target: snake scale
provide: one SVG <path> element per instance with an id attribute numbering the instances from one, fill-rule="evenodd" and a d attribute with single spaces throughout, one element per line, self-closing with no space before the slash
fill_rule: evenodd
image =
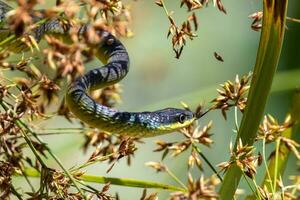
<path id="1" fill-rule="evenodd" d="M 173 132 L 189 125 L 197 119 L 193 112 L 184 109 L 168 108 L 151 112 L 122 112 L 97 103 L 88 94 L 89 91 L 99 89 L 118 82 L 125 77 L 129 70 L 129 56 L 123 44 L 109 32 L 103 30 L 97 32 L 102 40 L 97 45 L 97 51 L 96 55 L 105 65 L 102 67 L 91 70 L 83 76 L 79 77 L 72 83 L 68 87 L 65 97 L 67 105 L 72 113 L 81 120 L 91 126 L 99 129 L 105 131 L 115 134 L 143 137 L 150 137 L 162 134 Z M 38 43 L 45 34 L 55 35 L 63 35 L 68 37 L 68 28 L 63 27 L 58 19 L 51 19 L 41 24 L 30 33 Z M 9 31 L 5 32 L 2 28 L 7 16 L 6 13 L 13 9 L 4 2 L 0 1 L 0 30 L 7 34 L 0 34 L 1 41 L 13 33 Z M 84 25 L 78 30 L 78 35 L 84 34 L 87 30 L 88 25 Z M 25 50 L 15 45 L 11 50 L 18 53 Z M 38 21 L 37 17 L 33 17 L 34 21 Z M 25 44 L 17 44 L 21 46 Z"/>

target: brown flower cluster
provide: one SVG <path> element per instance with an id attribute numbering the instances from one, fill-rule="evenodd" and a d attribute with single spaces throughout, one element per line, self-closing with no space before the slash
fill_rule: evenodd
<path id="1" fill-rule="evenodd" d="M 185 138 L 183 141 L 177 142 L 167 142 L 160 140 L 155 143 L 159 146 L 153 151 L 158 152 L 163 152 L 162 157 L 163 160 L 171 151 L 172 155 L 173 156 L 177 156 L 182 153 L 189 149 L 191 146 L 191 153 L 188 159 L 188 166 L 192 168 L 195 164 L 198 168 L 202 169 L 202 163 L 199 157 L 197 150 L 197 144 L 202 144 L 208 147 L 213 143 L 213 140 L 209 137 L 211 137 L 210 130 L 212 127 L 212 122 L 210 122 L 201 129 L 195 124 L 192 125 L 186 128 L 181 130 L 181 132 Z"/>
<path id="2" fill-rule="evenodd" d="M 27 32 L 33 29 L 32 25 L 34 24 L 33 17 L 34 16 L 38 17 L 39 15 L 40 17 L 40 13 L 33 10 L 35 6 L 39 3 L 39 4 L 44 2 L 41 0 L 33 0 L 29 1 L 23 0 L 17 0 L 18 7 L 16 9 L 9 12 L 9 17 L 8 21 L 11 31 L 12 29 L 15 33 L 15 34 L 19 36 L 26 32 Z"/>
<path id="3" fill-rule="evenodd" d="M 56 79 L 60 79 L 63 77 L 69 77 L 72 81 L 74 80 L 76 76 L 84 74 L 83 73 L 84 69 L 83 62 L 81 58 L 81 54 L 82 50 L 84 47 L 77 43 L 74 43 L 70 45 L 68 45 L 57 39 L 51 36 L 46 36 L 45 38 L 51 48 L 44 49 L 43 53 L 45 53 L 47 57 L 47 61 L 48 65 L 54 69 L 56 69 Z"/>
<path id="4" fill-rule="evenodd" d="M 142 198 L 141 196 L 140 200 L 158 200 L 157 193 L 151 193 L 148 197 L 147 195 L 147 191 L 145 188 L 143 191 Z"/>
<path id="5" fill-rule="evenodd" d="M 257 161 L 258 157 L 253 155 L 254 147 L 252 146 L 247 145 L 243 145 L 242 141 L 240 139 L 235 150 L 231 142 L 230 145 L 230 154 L 231 156 L 230 161 L 224 162 L 218 164 L 222 171 L 226 172 L 230 166 L 231 167 L 234 164 L 238 166 L 248 177 L 253 178 L 256 173 L 256 171 Z"/>
<path id="6" fill-rule="evenodd" d="M 115 85 L 111 85 L 100 90 L 93 91 L 91 95 L 97 102 L 108 107 L 113 107 L 120 103 L 121 101 L 121 97 L 120 95 L 122 91 L 121 88 L 120 84 L 113 84 Z"/>
<path id="7" fill-rule="evenodd" d="M 12 164 L 8 163 L 9 162 L 0 161 L 0 192 L 1 190 L 0 197 L 1 199 L 5 199 L 9 198 L 9 195 L 12 189 L 12 182 L 11 177 L 14 171 Z"/>
<path id="8" fill-rule="evenodd" d="M 172 12 L 171 14 L 168 12 L 164 3 L 162 0 L 160 0 L 155 2 L 158 6 L 163 7 L 167 15 L 170 25 L 168 32 L 167 37 L 172 36 L 172 43 L 173 49 L 176 55 L 177 56 L 174 57 L 179 58 L 182 52 L 183 48 L 186 44 L 186 40 L 188 39 L 192 40 L 193 38 L 197 36 L 194 32 L 198 29 L 198 21 L 196 16 L 195 13 L 192 13 L 185 22 L 183 22 L 181 26 L 178 26 L 172 16 Z M 197 5 L 196 7 L 197 2 L 195 0 L 194 2 L 182 1 L 181 7 L 184 4 L 188 6 L 189 10 L 190 11 L 196 9 Z M 192 23 L 193 25 L 190 24 Z"/>
<path id="9" fill-rule="evenodd" d="M 210 1 L 212 1 L 214 5 L 215 6 L 220 10 L 218 11 L 224 12 L 222 13 L 227 14 L 226 10 L 221 0 L 181 0 L 181 8 L 184 4 L 188 9 L 190 11 L 197 9 L 204 8 L 202 7 L 207 7 Z"/>
<path id="10" fill-rule="evenodd" d="M 215 192 L 215 187 L 219 184 L 219 180 L 215 177 L 213 176 L 208 179 L 204 179 L 203 175 L 197 180 L 194 181 L 191 175 L 192 174 L 189 174 L 187 187 L 185 187 L 173 173 L 169 170 L 167 166 L 159 162 L 153 162 L 151 161 L 146 163 L 146 166 L 150 167 L 154 169 L 158 172 L 165 172 L 172 176 L 172 178 L 181 184 L 188 191 L 181 192 L 177 192 L 171 193 L 171 195 L 170 200 L 196 200 L 201 199 L 210 200 L 214 200 L 218 199 L 218 195 L 216 191 Z M 151 194 L 150 196 L 154 198 L 157 194 Z"/>
<path id="11" fill-rule="evenodd" d="M 153 151 L 159 152 L 160 151 L 164 151 L 164 156 L 170 151 L 172 151 L 172 156 L 176 156 L 188 149 L 191 145 L 196 144 L 203 144 L 207 146 L 208 146 L 213 142 L 210 138 L 211 134 L 209 132 L 212 126 L 212 122 L 209 122 L 209 124 L 205 126 L 201 129 L 195 125 L 193 125 L 187 128 L 181 130 L 186 139 L 183 141 L 178 143 L 174 142 L 175 143 L 169 143 L 162 141 L 157 141 L 158 148 Z"/>
<path id="12" fill-rule="evenodd" d="M 218 179 L 214 177 L 209 177 L 211 178 L 206 179 L 202 176 L 197 180 L 193 180 L 193 179 L 190 173 L 189 175 L 188 182 L 188 192 L 176 192 L 171 194 L 171 196 L 170 200 L 196 200 L 200 199 L 207 200 L 216 200 L 218 199 L 218 195 L 216 191 L 216 187 L 219 183 Z"/>
<path id="13" fill-rule="evenodd" d="M 280 192 L 277 192 L 275 193 L 271 191 L 268 191 L 271 189 L 265 185 L 262 187 L 258 186 L 258 188 L 259 194 L 262 199 L 266 199 L 268 200 L 275 199 L 294 200 L 298 200 L 299 198 L 300 189 L 299 187 L 300 181 L 300 177 L 298 176 L 291 176 L 290 179 L 292 181 L 291 185 L 289 185 L 285 186 L 281 177 L 277 181 L 277 183 L 276 183 L 278 187 Z"/>
<path id="14" fill-rule="evenodd" d="M 263 122 L 259 127 L 257 138 L 258 140 L 261 139 L 265 139 L 266 143 L 272 142 L 276 140 L 277 138 L 281 136 L 282 132 L 283 132 L 287 129 L 293 126 L 294 123 L 293 122 L 290 115 L 288 115 L 283 123 L 284 124 L 279 124 L 279 122 L 271 115 L 267 115 L 266 117 L 265 115 Z"/>
<path id="15" fill-rule="evenodd" d="M 257 11 L 259 12 L 256 12 L 248 16 L 249 18 L 253 20 L 253 21 L 251 25 L 252 30 L 257 31 L 259 31 L 260 30 L 262 26 L 261 21 L 262 21 L 263 13 L 262 11 Z"/>
<path id="16" fill-rule="evenodd" d="M 188 11 L 190 11 L 201 8 L 203 7 L 199 0 L 181 0 L 181 6 L 180 4 L 181 8 L 184 4 L 188 9 Z"/>
<path id="17" fill-rule="evenodd" d="M 118 36 L 127 37 L 132 36 L 132 32 L 130 27 L 131 21 L 131 14 L 128 6 L 124 5 L 121 0 L 106 0 L 102 1 L 92 0 L 82 0 L 87 6 L 87 14 L 88 20 L 94 29 L 104 29 L 109 31 L 113 34 Z M 88 32 L 93 32 L 92 30 Z"/>
<path id="18" fill-rule="evenodd" d="M 167 168 L 168 167 L 163 164 L 159 162 L 156 162 L 150 161 L 146 163 L 145 164 L 145 165 L 152 168 L 156 170 L 156 172 L 164 172 L 168 170 Z"/>
<path id="19" fill-rule="evenodd" d="M 169 12 L 167 9 L 165 4 L 163 0 L 158 0 L 154 2 L 159 6 L 163 8 L 166 13 L 167 16 L 170 23 L 170 25 L 167 36 L 172 36 L 172 44 L 173 50 L 175 53 L 175 57 L 178 58 L 181 56 L 183 49 L 186 44 L 187 39 L 193 40 L 198 35 L 194 32 L 196 32 L 198 28 L 198 20 L 196 14 L 193 12 L 187 19 L 187 20 L 182 23 L 179 27 L 172 16 L 173 12 Z M 205 7 L 207 7 L 210 1 L 208 0 L 181 0 L 180 7 L 184 7 L 183 6 L 187 7 L 188 11 L 189 12 Z M 222 0 L 213 0 L 213 4 L 222 12 L 226 14 L 227 14 L 226 10 L 221 1 Z"/>
<path id="20" fill-rule="evenodd" d="M 135 143 L 141 143 L 142 141 L 138 138 L 126 137 L 120 136 L 116 136 L 106 133 L 108 132 L 104 132 L 95 129 L 85 132 L 85 136 L 86 140 L 84 146 L 85 152 L 89 146 L 95 146 L 96 148 L 86 163 L 91 163 L 108 160 L 108 162 L 112 164 L 108 171 L 112 170 L 111 169 L 118 160 L 124 157 L 127 157 L 127 164 L 130 165 L 131 163 L 131 157 L 137 149 Z"/>
<path id="21" fill-rule="evenodd" d="M 273 116 L 269 115 L 267 115 L 266 117 L 265 115 L 263 122 L 259 127 L 259 128 L 256 140 L 263 140 L 267 143 L 275 142 L 276 140 L 280 139 L 281 142 L 284 143 L 287 148 L 294 153 L 297 158 L 300 159 L 300 154 L 298 150 L 296 149 L 300 147 L 300 144 L 293 140 L 284 136 L 282 133 L 293 126 L 294 124 L 293 120 L 292 120 L 290 115 L 287 116 L 284 121 L 283 124 L 279 124 L 279 123 Z"/>
<path id="22" fill-rule="evenodd" d="M 39 89 L 42 94 L 41 95 L 46 97 L 46 102 L 48 105 L 51 101 L 52 102 L 58 98 L 58 92 L 60 89 L 60 87 L 53 81 L 46 76 L 44 75 L 41 76 L 39 83 Z"/>
<path id="23" fill-rule="evenodd" d="M 62 198 L 66 198 L 67 197 L 69 192 L 68 191 L 69 188 L 71 183 L 69 178 L 65 176 L 62 172 L 50 170 L 47 174 L 46 178 L 46 182 L 48 185 L 51 192 L 61 195 Z"/>
<path id="24" fill-rule="evenodd" d="M 34 94 L 30 88 L 23 82 L 21 86 L 21 94 L 22 100 L 20 104 L 18 104 L 16 111 L 18 114 L 22 114 L 26 112 L 28 113 L 25 113 L 32 117 L 33 118 L 34 116 L 38 117 L 38 116 L 42 117 L 44 115 L 40 112 L 37 101 L 40 96 L 39 94 Z"/>
<path id="25" fill-rule="evenodd" d="M 176 55 L 177 56 L 174 57 L 179 58 L 182 52 L 183 48 L 186 44 L 186 42 L 187 38 L 191 40 L 195 37 L 197 36 L 194 32 L 190 22 L 192 21 L 194 25 L 194 30 L 196 31 L 198 27 L 198 24 L 197 19 L 195 13 L 194 13 L 184 22 L 183 22 L 181 26 L 177 26 L 172 16 L 169 16 L 170 25 L 167 37 L 172 36 L 172 41 L 173 49 Z"/>
<path id="26" fill-rule="evenodd" d="M 250 87 L 249 82 L 250 82 L 251 74 L 249 73 L 250 74 L 244 76 L 240 79 L 238 75 L 236 77 L 234 82 L 227 80 L 224 84 L 220 84 L 223 90 L 218 89 L 219 96 L 216 98 L 212 100 L 213 104 L 212 109 L 220 109 L 225 119 L 227 118 L 226 111 L 231 107 L 235 106 L 237 107 L 243 112 L 246 106 L 247 99 L 245 96 L 247 93 Z"/>

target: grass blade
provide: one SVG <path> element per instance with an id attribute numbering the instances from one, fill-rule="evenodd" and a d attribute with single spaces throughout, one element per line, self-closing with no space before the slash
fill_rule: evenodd
<path id="1" fill-rule="evenodd" d="M 171 185 L 163 184 L 157 182 L 138 180 L 134 179 L 120 178 L 107 177 L 84 174 L 79 178 L 77 179 L 87 182 L 99 183 L 103 183 L 104 184 L 109 182 L 113 185 L 125 186 L 127 187 L 148 188 L 152 188 L 165 190 L 174 191 L 186 191 L 183 188 Z M 26 168 L 24 171 L 27 176 L 30 177 L 40 177 L 40 174 L 36 169 L 32 168 Z"/>

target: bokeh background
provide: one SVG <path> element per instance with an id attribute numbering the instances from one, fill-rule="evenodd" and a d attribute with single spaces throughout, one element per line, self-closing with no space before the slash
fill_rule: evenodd
<path id="1" fill-rule="evenodd" d="M 154 110 L 166 107 L 181 107 L 180 101 L 184 101 L 194 109 L 200 102 L 206 105 L 217 95 L 216 89 L 219 85 L 227 80 L 233 80 L 236 74 L 243 75 L 252 70 L 255 62 L 260 33 L 250 29 L 251 21 L 248 17 L 251 13 L 262 10 L 262 1 L 258 0 L 228 1 L 222 1 L 228 14 L 224 14 L 212 6 L 196 11 L 199 21 L 198 37 L 192 41 L 188 41 L 180 60 L 174 58 L 170 40 L 166 38 L 169 23 L 162 8 L 158 7 L 152 0 L 141 0 L 137 1 L 127 1 L 131 6 L 133 18 L 132 28 L 134 32 L 134 37 L 122 40 L 129 51 L 131 62 L 131 70 L 125 79 L 121 82 L 123 91 L 120 110 L 135 111 Z M 157 173 L 143 164 L 148 161 L 160 161 L 162 154 L 152 152 L 155 147 L 155 141 L 161 139 L 168 141 L 175 141 L 183 137 L 177 133 L 158 137 L 144 139 L 144 144 L 139 145 L 131 166 L 127 166 L 125 159 L 116 164 L 110 173 L 106 174 L 108 164 L 102 163 L 86 168 L 87 173 L 102 176 L 140 179 L 177 185 L 172 179 L 163 173 Z M 209 159 L 211 163 L 215 165 L 229 159 L 229 143 L 235 139 L 233 116 L 234 112 L 229 112 L 226 122 L 219 111 L 213 111 L 200 120 L 199 124 L 204 125 L 212 119 L 213 125 L 212 131 L 214 142 L 211 148 L 201 147 L 204 153 Z M 84 154 L 82 150 L 84 139 L 79 133 L 71 135 L 49 136 L 43 138 L 68 168 L 87 160 L 93 149 L 89 149 L 88 153 Z M 284 45 L 278 71 L 291 70 L 300 67 L 300 24 L 288 22 Z M 288 110 L 291 101 L 292 91 L 273 92 L 268 101 L 266 112 L 272 114 L 282 122 Z M 183 182 L 187 181 L 187 153 L 174 158 L 167 157 L 164 162 Z M 142 189 L 112 186 L 111 193 L 117 192 L 122 200 L 130 200 L 139 199 L 142 193 Z M 79 124 L 72 124 L 60 117 L 55 117 L 50 120 L 38 122 L 40 127 L 49 128 L 79 127 Z M 178 23 L 186 19 L 188 15 L 184 8 L 179 9 L 180 1 L 166 0 L 165 2 L 169 10 L 173 10 L 175 19 Z M 291 0 L 289 5 L 288 16 L 300 19 L 300 2 L 296 0 Z M 295 157 L 291 156 L 287 172 L 296 173 Z M 223 57 L 224 62 L 217 61 L 213 56 L 213 52 L 217 52 Z M 158 190 L 160 199 L 168 199 L 168 193 Z M 208 176 L 212 174 L 210 170 L 204 162 L 204 175 Z M 86 66 L 90 69 L 100 64 L 97 60 Z M 26 188 L 26 184 L 16 177 L 15 181 L 19 182 L 21 187 Z M 194 177 L 199 177 L 199 170 L 192 170 Z M 247 185 L 242 181 L 240 187 L 248 189 Z M 49 165 L 55 167 L 55 163 L 49 160 Z M 103 187 L 99 184 L 94 186 L 98 188 Z M 55 3 L 48 1 L 49 5 Z M 261 175 L 258 180 L 260 183 Z"/>

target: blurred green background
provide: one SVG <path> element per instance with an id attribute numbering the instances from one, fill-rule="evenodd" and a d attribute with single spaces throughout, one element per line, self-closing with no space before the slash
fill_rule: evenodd
<path id="1" fill-rule="evenodd" d="M 198 37 L 192 41 L 188 41 L 180 59 L 175 59 L 170 40 L 166 38 L 169 23 L 162 9 L 149 0 L 140 0 L 138 1 L 128 1 L 131 6 L 133 21 L 132 28 L 135 34 L 133 38 L 123 40 L 131 59 L 131 70 L 125 79 L 121 82 L 123 91 L 120 110 L 133 111 L 154 110 L 166 107 L 181 107 L 179 102 L 184 101 L 194 109 L 199 103 L 208 104 L 217 94 L 216 89 L 219 85 L 227 80 L 233 80 L 236 74 L 243 75 L 252 70 L 255 62 L 260 33 L 251 30 L 251 20 L 247 17 L 252 13 L 263 9 L 261 0 L 223 1 L 228 14 L 224 15 L 211 5 L 207 8 L 196 11 L 199 21 Z M 161 139 L 168 141 L 175 141 L 182 137 L 180 134 L 171 134 L 159 137 L 144 139 L 145 143 L 140 145 L 130 168 L 126 164 L 125 159 L 116 164 L 112 171 L 106 175 L 106 171 L 109 166 L 101 162 L 86 169 L 88 174 L 155 181 L 170 184 L 176 184 L 171 178 L 162 173 L 157 173 L 143 164 L 148 161 L 160 161 L 161 153 L 154 153 L 155 141 Z M 200 146 L 213 165 L 229 159 L 229 142 L 235 140 L 233 116 L 233 112 L 229 112 L 226 122 L 219 111 L 213 111 L 199 121 L 201 126 L 212 120 L 213 124 L 212 132 L 215 143 L 209 148 Z M 60 158 L 67 167 L 82 163 L 87 160 L 92 149 L 85 155 L 81 149 L 84 140 L 82 135 L 71 135 L 51 136 L 43 138 Z M 279 67 L 279 71 L 288 70 L 300 67 L 300 24 L 288 22 L 285 40 Z M 269 98 L 266 111 L 282 121 L 289 107 L 292 95 L 291 91 L 273 93 Z M 183 154 L 175 158 L 165 158 L 164 163 L 185 183 L 187 179 L 187 154 Z M 111 193 L 118 192 L 122 200 L 128 200 L 139 199 L 142 193 L 142 189 L 112 186 Z M 179 9 L 180 1 L 166 0 L 165 2 L 169 10 L 175 11 L 174 18 L 179 23 L 186 19 L 188 15 L 184 8 Z M 78 127 L 78 124 L 72 124 L 60 117 L 56 117 L 51 120 L 41 122 L 40 126 L 49 128 Z M 288 16 L 300 19 L 300 4 L 299 0 L 292 0 L 289 5 Z M 291 157 L 287 172 L 296 173 L 295 158 Z M 223 63 L 216 60 L 212 54 L 217 51 L 224 59 Z M 204 175 L 208 176 L 212 174 L 210 169 L 204 164 Z M 167 199 L 167 192 L 159 192 L 159 199 Z M 96 67 L 100 62 L 96 61 L 87 66 L 89 68 Z M 199 177 L 199 170 L 192 170 L 194 177 Z M 240 188 L 249 188 L 242 180 Z M 100 189 L 102 185 L 93 185 Z M 55 166 L 54 162 L 49 162 L 50 165 Z"/>

